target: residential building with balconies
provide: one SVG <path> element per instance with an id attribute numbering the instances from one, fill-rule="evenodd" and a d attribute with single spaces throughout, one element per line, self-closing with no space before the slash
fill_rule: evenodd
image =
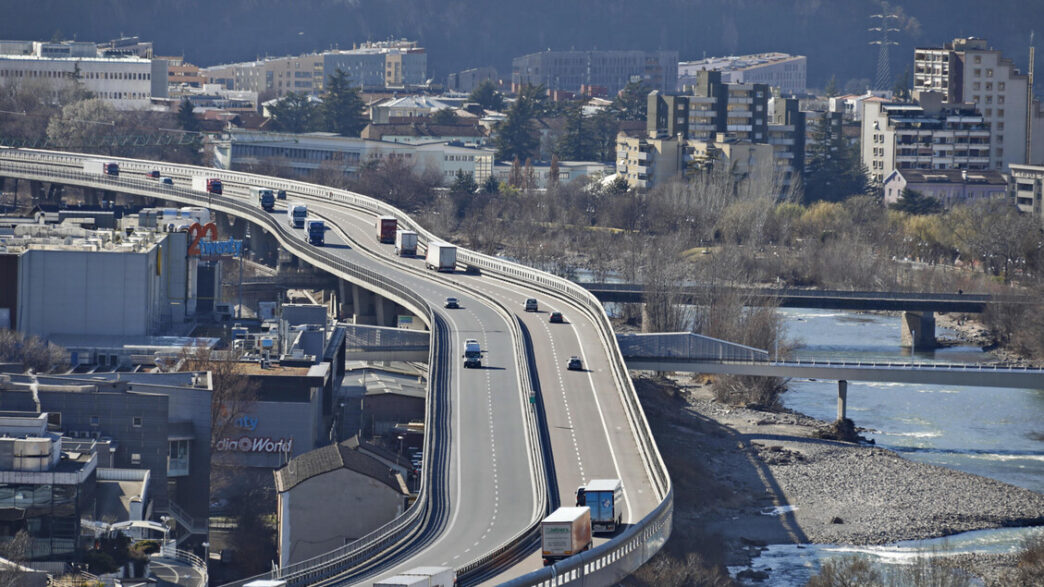
<path id="1" fill-rule="evenodd" d="M 1044 221 L 1044 165 L 1027 165 L 1011 164 L 1010 169 L 1011 180 L 1009 184 L 1012 198 L 1019 210 L 1037 215 Z"/>
<path id="2" fill-rule="evenodd" d="M 872 181 L 882 184 L 887 176 L 896 169 L 943 170 L 949 169 L 982 170 L 991 169 L 991 132 L 982 115 L 969 104 L 947 104 L 939 101 L 939 96 L 921 95 L 922 103 L 891 103 L 865 102 L 862 120 L 861 157 L 870 174 Z"/>

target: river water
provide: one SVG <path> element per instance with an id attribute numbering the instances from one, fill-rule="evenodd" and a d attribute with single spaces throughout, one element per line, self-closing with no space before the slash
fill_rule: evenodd
<path id="1" fill-rule="evenodd" d="M 908 458 L 985 476 L 1044 493 L 1044 391 L 914 384 L 848 382 L 848 416 L 880 446 L 900 452 Z M 953 347 L 914 353 L 900 347 L 900 318 L 896 315 L 862 314 L 824 310 L 780 309 L 787 323 L 787 338 L 798 345 L 795 355 L 800 358 L 942 362 L 982 362 L 993 358 L 976 347 Z M 826 558 L 860 553 L 881 564 L 906 562 L 923 553 L 1016 552 L 1027 537 L 1044 532 L 1040 527 L 971 532 L 942 539 L 906 542 L 876 547 L 856 547 L 840 545 L 772 545 L 753 562 L 756 570 L 771 568 L 771 582 L 775 585 L 803 585 Z M 826 421 L 836 418 L 837 385 L 835 381 L 801 380 L 791 380 L 783 399 L 784 406 Z M 954 332 L 939 328 L 936 336 L 953 338 Z"/>

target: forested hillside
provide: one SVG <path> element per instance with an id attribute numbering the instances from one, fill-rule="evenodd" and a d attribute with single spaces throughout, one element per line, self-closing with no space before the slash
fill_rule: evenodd
<path id="1" fill-rule="evenodd" d="M 495 65 L 503 76 L 509 75 L 511 57 L 545 49 L 677 49 L 682 59 L 775 50 L 808 55 L 810 86 L 821 86 L 834 73 L 842 83 L 853 78 L 874 78 L 876 49 L 868 45 L 871 14 L 881 11 L 880 0 L 429 0 L 95 0 L 0 0 L 0 39 L 49 39 L 58 31 L 63 37 L 100 42 L 125 33 L 153 40 L 158 54 L 182 55 L 198 65 L 253 59 L 258 56 L 307 52 L 369 40 L 403 37 L 419 40 L 429 51 L 429 74 L 440 80 L 448 73 L 473 66 Z M 900 75 L 911 61 L 913 47 L 938 44 L 960 35 L 985 37 L 1025 69 L 1029 31 L 1035 27 L 1044 33 L 1044 0 L 911 0 L 893 5 L 907 15 L 892 52 L 892 73 Z"/>

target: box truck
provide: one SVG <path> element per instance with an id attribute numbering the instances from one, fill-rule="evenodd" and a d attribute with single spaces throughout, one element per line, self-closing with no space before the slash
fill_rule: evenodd
<path id="1" fill-rule="evenodd" d="M 590 548 L 592 543 L 590 509 L 586 507 L 561 507 L 541 522 L 541 534 L 542 554 L 544 566 L 549 565 Z"/>
<path id="2" fill-rule="evenodd" d="M 456 246 L 441 242 L 431 242 L 427 244 L 426 263 L 426 268 L 438 271 L 446 271 L 451 272 L 455 270 L 457 249 Z"/>
<path id="3" fill-rule="evenodd" d="M 302 203 L 293 203 L 287 206 L 287 215 L 289 225 L 295 228 L 303 228 L 307 216 L 308 210 L 306 205 Z"/>
<path id="4" fill-rule="evenodd" d="M 306 222 L 306 229 L 309 243 L 316 246 L 323 246 L 325 241 L 325 225 L 323 220 L 314 218 L 309 218 Z"/>
<path id="5" fill-rule="evenodd" d="M 618 525 L 622 523 L 623 490 L 621 479 L 599 479 L 592 480 L 586 485 L 578 488 L 576 494 L 576 506 L 587 506 L 590 510 L 592 532 L 615 532 Z"/>
<path id="6" fill-rule="evenodd" d="M 375 223 L 377 240 L 382 243 L 391 243 L 395 242 L 397 229 L 397 218 L 390 216 L 379 216 Z"/>
<path id="7" fill-rule="evenodd" d="M 203 176 L 194 176 L 192 179 L 192 189 L 197 192 L 210 193 L 220 195 L 223 193 L 223 188 L 221 180 L 216 178 L 210 178 Z"/>
<path id="8" fill-rule="evenodd" d="M 103 161 L 101 160 L 85 160 L 83 163 L 83 172 L 99 175 L 106 175 L 119 176 L 119 167 L 117 163 Z"/>
<path id="9" fill-rule="evenodd" d="M 398 256 L 411 256 L 415 255 L 417 250 L 418 236 L 416 232 L 408 230 L 397 230 L 395 240 L 395 251 Z"/>
<path id="10" fill-rule="evenodd" d="M 250 187 L 251 198 L 253 199 L 266 211 L 270 212 L 274 209 L 275 201 L 275 194 L 272 189 L 259 187 Z"/>

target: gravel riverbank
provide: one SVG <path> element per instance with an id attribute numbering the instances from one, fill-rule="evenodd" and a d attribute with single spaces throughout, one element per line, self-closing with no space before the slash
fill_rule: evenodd
<path id="1" fill-rule="evenodd" d="M 827 424 L 797 413 L 760 411 L 726 406 L 713 400 L 708 386 L 690 383 L 687 377 L 674 380 L 639 379 L 636 385 L 676 488 L 674 533 L 666 555 L 683 558 L 695 552 L 706 562 L 734 566 L 747 565 L 764 544 L 815 542 L 819 543 L 878 544 L 943 536 L 976 529 L 1044 524 L 1044 495 L 976 475 L 907 460 L 887 449 L 817 439 L 814 433 Z M 968 570 L 984 575 L 982 560 Z"/>

